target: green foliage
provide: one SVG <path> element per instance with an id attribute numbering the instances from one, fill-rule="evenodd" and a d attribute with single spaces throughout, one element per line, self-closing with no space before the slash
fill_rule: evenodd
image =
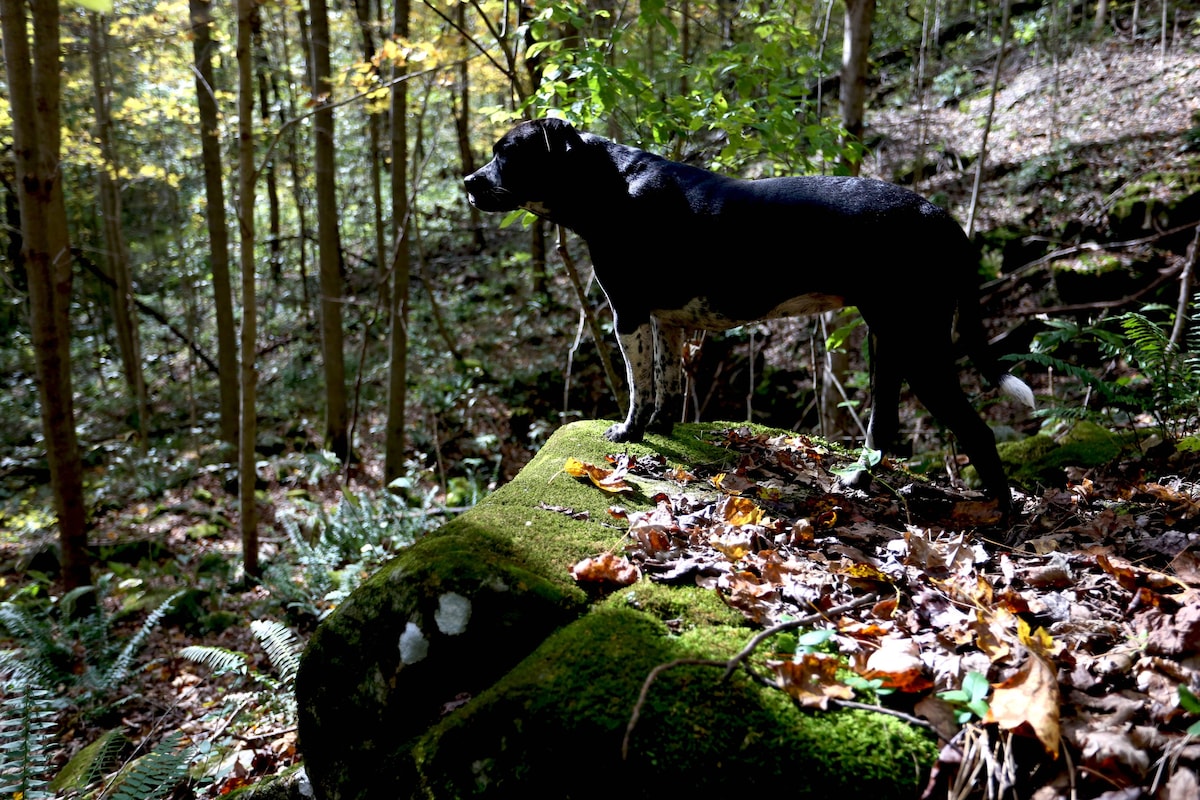
<path id="1" fill-rule="evenodd" d="M 18 670 L 2 685 L 6 698 L 0 705 L 0 795 L 38 800 L 55 796 L 48 785 L 52 757 L 56 749 L 55 716 L 62 706 L 54 693 L 43 687 L 32 672 Z M 0 670 L 12 665 L 0 663 Z"/>
<path id="2" fill-rule="evenodd" d="M 149 614 L 135 633 L 126 641 L 115 640 L 111 632 L 116 617 L 105 609 L 102 583 L 99 593 L 95 587 L 83 587 L 46 606 L 32 605 L 24 606 L 12 601 L 0 603 L 0 626 L 16 642 L 17 650 L 0 652 L 0 669 L 9 668 L 20 661 L 19 671 L 45 686 L 61 686 L 79 695 L 79 702 L 85 710 L 95 710 L 104 706 L 129 675 L 136 655 L 150 635 L 183 592 L 172 594 Z M 75 604 L 84 593 L 96 592 L 100 595 L 91 614 L 78 616 L 73 613 Z"/>
<path id="3" fill-rule="evenodd" d="M 238 733 L 265 720 L 271 720 L 282 730 L 296 726 L 297 711 L 294 690 L 303 644 L 299 637 L 283 624 L 270 620 L 251 621 L 251 631 L 264 650 L 275 675 L 252 668 L 253 657 L 248 654 L 220 647 L 195 645 L 184 648 L 179 654 L 184 658 L 211 668 L 215 676 L 234 675 L 238 685 L 248 682 L 253 686 L 246 691 L 227 693 L 222 703 L 213 710 L 212 715 L 227 719 L 227 723 L 220 726 L 222 737 L 203 743 L 198 749 L 200 770 L 218 780 L 229 767 L 225 762 L 224 754 L 239 746 Z"/>
<path id="4" fill-rule="evenodd" d="M 168 796 L 187 776 L 188 767 L 194 752 L 192 747 L 184 743 L 182 731 L 174 731 L 168 735 L 146 754 L 130 762 L 114 776 L 105 789 L 96 796 L 96 800 L 159 800 Z"/>
<path id="5" fill-rule="evenodd" d="M 989 707 L 986 699 L 991 687 L 985 675 L 976 671 L 970 671 L 965 675 L 960 689 L 938 693 L 938 697 L 955 707 L 955 714 L 957 722 L 961 725 L 971 721 L 973 716 L 982 719 L 988 714 Z"/>
<path id="6" fill-rule="evenodd" d="M 1170 343 L 1173 314 L 1162 306 L 1151 306 L 1136 312 L 1128 312 L 1112 319 L 1086 325 L 1067 320 L 1046 320 L 1050 330 L 1035 338 L 1033 353 L 1022 358 L 1050 368 L 1079 382 L 1085 388 L 1085 403 L 1078 405 L 1057 403 L 1039 412 L 1048 417 L 1068 421 L 1108 416 L 1116 409 L 1135 419 L 1140 416 L 1151 417 L 1165 440 L 1176 441 L 1195 428 L 1200 417 L 1200 332 L 1194 326 L 1188 338 L 1190 348 L 1186 350 Z M 1068 347 L 1078 349 L 1094 348 L 1106 358 L 1135 370 L 1132 376 L 1108 380 L 1051 353 Z M 1089 401 L 1094 397 L 1099 400 L 1098 405 Z"/>
<path id="7" fill-rule="evenodd" d="M 590 10 L 585 3 L 556 3 L 544 8 L 528 28 L 534 40 L 527 56 L 544 58 L 543 80 L 531 101 L 536 116 L 554 111 L 585 127 L 603 119 L 620 118 L 632 128 L 626 135 L 647 146 L 673 149 L 676 154 L 697 146 L 709 147 L 717 136 L 720 146 L 708 165 L 725 171 L 794 174 L 833 168 L 844 154 L 859 157 L 861 147 L 842 144 L 844 130 L 809 98 L 813 83 L 837 69 L 821 63 L 810 20 L 789 4 L 742 4 L 732 25 L 736 40 L 687 54 L 661 44 L 664 39 L 675 44 L 679 34 L 658 3 L 643 3 L 636 24 L 614 25 L 607 10 Z M 593 32 L 596 36 L 560 37 L 562 30 Z"/>
<path id="8" fill-rule="evenodd" d="M 345 487 L 337 506 L 330 512 L 318 503 L 298 501 L 295 508 L 279 514 L 278 518 L 297 562 L 294 566 L 284 558 L 276 559 L 265 571 L 264 582 L 292 608 L 322 618 L 367 576 L 386 561 L 399 549 L 409 544 L 439 521 L 428 508 L 411 509 L 402 497 L 387 491 L 360 495 Z"/>

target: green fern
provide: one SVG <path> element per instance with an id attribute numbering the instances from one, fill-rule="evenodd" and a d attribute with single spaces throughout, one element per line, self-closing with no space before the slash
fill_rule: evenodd
<path id="1" fill-rule="evenodd" d="M 60 705 L 54 694 L 37 683 L 31 674 L 18 672 L 3 685 L 4 693 L 9 696 L 0 706 L 0 795 L 35 800 L 54 797 L 54 793 L 49 787 L 51 760 L 55 750 L 55 718 Z"/>
<path id="2" fill-rule="evenodd" d="M 249 658 L 245 653 L 215 646 L 194 645 L 186 647 L 180 651 L 181 657 L 207 667 L 213 671 L 214 675 L 220 675 L 234 673 L 245 675 L 249 672 L 248 662 Z"/>
<path id="3" fill-rule="evenodd" d="M 97 691 L 106 693 L 122 683 L 127 678 L 135 656 L 147 638 L 157 627 L 165 615 L 170 612 L 177 600 L 186 593 L 183 589 L 167 598 L 149 614 L 137 631 L 120 651 L 110 666 L 100 669 L 93 673 L 94 686 Z"/>
<path id="4" fill-rule="evenodd" d="M 290 690 L 294 685 L 299 666 L 302 649 L 302 642 L 288 627 L 276 621 L 268 620 L 256 620 L 251 622 L 251 629 L 262 646 L 275 670 L 279 673 L 284 686 Z"/>
<path id="5" fill-rule="evenodd" d="M 78 751 L 58 773 L 50 784 L 50 788 L 60 796 L 83 792 L 93 785 L 98 784 L 111 768 L 117 764 L 120 753 L 126 745 L 127 741 L 121 729 L 110 729 L 99 736 L 96 740 Z"/>
<path id="6" fill-rule="evenodd" d="M 187 776 L 188 767 L 193 755 L 193 747 L 184 744 L 182 731 L 175 731 L 166 736 L 149 752 L 125 765 L 113 778 L 101 793 L 97 796 L 97 800 L 159 800 L 168 796 Z"/>

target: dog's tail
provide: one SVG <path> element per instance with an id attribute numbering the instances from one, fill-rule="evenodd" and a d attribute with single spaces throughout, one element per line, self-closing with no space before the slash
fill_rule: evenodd
<path id="1" fill-rule="evenodd" d="M 1035 398 L 1032 390 L 1025 382 L 1013 375 L 1005 368 L 988 340 L 976 286 L 972 285 L 960 292 L 958 306 L 958 330 L 960 342 L 974 364 L 986 380 L 1005 394 L 1031 408 L 1036 408 Z"/>

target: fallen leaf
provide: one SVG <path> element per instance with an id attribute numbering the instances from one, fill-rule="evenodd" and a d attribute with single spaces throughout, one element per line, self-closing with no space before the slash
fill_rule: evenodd
<path id="1" fill-rule="evenodd" d="M 620 493 L 633 492 L 634 488 L 625 483 L 624 478 L 627 472 L 627 468 L 606 469 L 571 457 L 566 460 L 563 471 L 575 478 L 586 478 L 599 488 L 610 493 Z"/>
<path id="2" fill-rule="evenodd" d="M 608 552 L 600 556 L 586 558 L 575 564 L 571 569 L 571 575 L 579 583 L 611 583 L 620 586 L 625 586 L 636 582 L 640 577 L 640 570 L 624 557 Z"/>
<path id="3" fill-rule="evenodd" d="M 1031 653 L 1016 674 L 999 684 L 993 684 L 993 694 L 985 722 L 998 724 L 1001 729 L 1017 732 L 1029 731 L 1041 742 L 1049 755 L 1057 759 L 1061 737 L 1059 717 L 1060 700 L 1055 669 L 1041 656 Z"/>
<path id="4" fill-rule="evenodd" d="M 906 637 L 889 636 L 881 640 L 879 648 L 867 660 L 864 678 L 882 680 L 884 687 L 905 692 L 913 692 L 924 691 L 932 686 L 932 682 L 925 674 L 925 667 L 920 655 L 920 649 L 916 642 Z"/>
<path id="5" fill-rule="evenodd" d="M 772 662 L 768 663 L 775 672 L 779 687 L 805 707 L 827 709 L 830 698 L 847 700 L 853 698 L 853 690 L 838 679 L 837 674 L 842 662 L 837 657 L 822 653 L 800 653 L 792 661 Z"/>

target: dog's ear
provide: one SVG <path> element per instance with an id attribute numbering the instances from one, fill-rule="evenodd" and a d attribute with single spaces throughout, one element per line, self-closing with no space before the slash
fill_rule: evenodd
<path id="1" fill-rule="evenodd" d="M 579 133 L 571 124 L 564 120 L 556 118 L 544 118 L 533 121 L 539 127 L 546 143 L 547 151 L 552 154 L 567 154 L 582 145 L 582 139 Z"/>

